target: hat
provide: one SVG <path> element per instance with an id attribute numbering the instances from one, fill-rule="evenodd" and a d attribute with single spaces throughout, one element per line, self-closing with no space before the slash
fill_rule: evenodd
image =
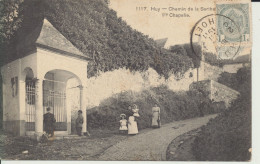
<path id="1" fill-rule="evenodd" d="M 120 114 L 120 119 L 122 117 L 126 117 L 126 115 L 124 114 Z"/>
<path id="2" fill-rule="evenodd" d="M 78 113 L 82 113 L 82 110 L 78 110 Z"/>

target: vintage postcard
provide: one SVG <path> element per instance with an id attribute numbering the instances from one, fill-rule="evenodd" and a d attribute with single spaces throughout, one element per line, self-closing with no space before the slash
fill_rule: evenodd
<path id="1" fill-rule="evenodd" d="M 1 130 L 0 137 L 0 159 L 5 160 L 66 160 L 111 161 L 251 161 L 252 150 L 251 73 L 252 27 L 252 8 L 250 0 L 105 0 L 0 0 L 1 15 L 0 46 L 1 55 L 0 93 Z"/>

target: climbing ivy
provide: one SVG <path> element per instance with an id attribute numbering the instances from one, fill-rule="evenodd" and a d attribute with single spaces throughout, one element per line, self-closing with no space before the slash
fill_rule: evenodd
<path id="1" fill-rule="evenodd" d="M 80 50 L 86 55 L 93 59 L 88 65 L 88 77 L 95 76 L 101 71 L 103 72 L 110 71 L 120 68 L 130 69 L 132 71 L 144 71 L 151 67 L 155 69 L 159 74 L 167 78 L 171 74 L 183 74 L 190 68 L 194 66 L 191 55 L 183 54 L 183 51 L 172 52 L 158 47 L 154 40 L 132 28 L 121 18 L 117 17 L 116 12 L 108 7 L 108 1 L 100 0 L 79 0 L 75 1 L 69 0 L 28 0 L 21 3 L 23 10 L 20 11 L 19 16 L 24 18 L 18 30 L 14 40 L 20 40 L 19 37 L 22 38 L 29 34 L 40 22 L 45 16 L 53 25 L 57 29 Z M 13 49 L 14 45 L 9 47 Z M 17 54 L 13 56 L 17 57 Z"/>

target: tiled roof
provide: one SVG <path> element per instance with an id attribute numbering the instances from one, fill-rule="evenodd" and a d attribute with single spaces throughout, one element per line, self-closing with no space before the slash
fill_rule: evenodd
<path id="1" fill-rule="evenodd" d="M 17 52 L 20 53 L 27 53 L 36 49 L 36 47 L 39 47 L 47 49 L 58 52 L 62 54 L 84 59 L 90 59 L 80 51 L 67 39 L 46 19 L 44 19 L 31 33 L 24 37 L 24 39 L 17 46 Z"/>

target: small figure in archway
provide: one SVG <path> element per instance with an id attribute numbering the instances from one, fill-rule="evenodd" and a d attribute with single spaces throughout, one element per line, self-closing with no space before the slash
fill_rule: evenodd
<path id="1" fill-rule="evenodd" d="M 48 113 L 44 114 L 44 130 L 48 135 L 49 136 L 53 137 L 54 135 L 55 124 L 56 120 L 54 116 L 55 115 L 50 112 L 51 108 L 49 107 L 47 108 L 47 112 Z"/>
<path id="2" fill-rule="evenodd" d="M 76 120 L 76 129 L 78 136 L 82 136 L 82 128 L 84 120 L 83 116 L 82 115 L 82 110 L 79 110 L 78 112 L 78 116 Z"/>

